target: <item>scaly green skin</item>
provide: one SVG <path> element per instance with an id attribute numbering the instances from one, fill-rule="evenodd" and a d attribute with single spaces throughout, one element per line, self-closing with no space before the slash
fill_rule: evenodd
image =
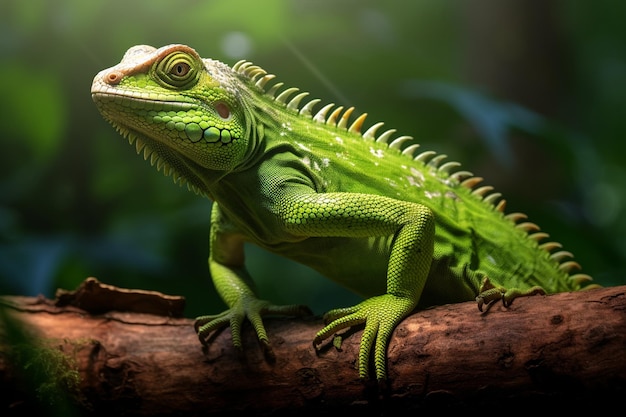
<path id="1" fill-rule="evenodd" d="M 312 118 L 311 110 L 318 100 L 299 106 L 306 93 L 294 95 L 298 89 L 265 88 L 273 76 L 248 62 L 240 62 L 231 68 L 215 60 L 201 59 L 193 49 L 183 45 L 171 45 L 158 49 L 144 45 L 130 48 L 119 65 L 100 72 L 93 81 L 92 96 L 101 113 L 159 169 L 214 201 L 211 222 L 209 265 L 215 287 L 230 309 L 218 315 L 198 317 L 195 326 L 203 344 L 214 330 L 230 325 L 234 346 L 241 347 L 241 326 L 245 317 L 251 321 L 260 340 L 270 349 L 261 316 L 268 314 L 306 314 L 303 306 L 277 306 L 257 298 L 244 263 L 243 245 L 246 241 L 311 267 L 367 298 L 356 306 L 330 311 L 325 317 L 327 324 L 315 337 L 315 345 L 350 325 L 365 324 L 358 357 L 359 376 L 367 379 L 372 354 L 377 380 L 386 378 L 386 350 L 390 336 L 398 323 L 417 307 L 476 299 L 480 307 L 501 299 L 506 305 L 520 295 L 577 290 L 591 278 L 585 274 L 568 275 L 579 267 L 564 250 L 550 253 L 561 246 L 553 242 L 538 244 L 546 236 L 532 223 L 518 222 L 525 217 L 519 214 L 503 215 L 504 200 L 489 187 L 476 187 L 480 179 L 465 171 L 456 171 L 457 162 L 442 163 L 443 156 L 428 152 L 417 154 L 405 135 L 390 141 L 394 129 L 378 135 L 379 123 L 360 134 L 365 114 L 348 124 L 352 110 L 325 106 Z"/>

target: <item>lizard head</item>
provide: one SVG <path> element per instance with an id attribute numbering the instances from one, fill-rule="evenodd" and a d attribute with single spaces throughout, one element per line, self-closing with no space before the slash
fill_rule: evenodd
<path id="1" fill-rule="evenodd" d="M 147 158 L 166 174 L 173 175 L 175 181 L 185 182 L 197 192 L 206 192 L 206 181 L 212 176 L 207 171 L 215 171 L 217 177 L 235 169 L 245 162 L 251 148 L 251 119 L 247 116 L 248 112 L 235 87 L 236 80 L 230 67 L 218 61 L 201 58 L 192 48 L 182 45 L 169 45 L 158 49 L 145 45 L 138 45 L 129 49 L 119 64 L 99 72 L 94 79 L 91 90 L 92 97 L 102 115 Z"/>

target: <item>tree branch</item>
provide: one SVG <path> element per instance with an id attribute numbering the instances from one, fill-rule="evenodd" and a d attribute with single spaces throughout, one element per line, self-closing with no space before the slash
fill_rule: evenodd
<path id="1" fill-rule="evenodd" d="M 396 329 L 388 350 L 389 380 L 385 388 L 359 381 L 355 368 L 360 332 L 344 337 L 340 350 L 328 343 L 317 354 L 312 345 L 313 337 L 322 324 L 319 319 L 265 319 L 275 356 L 274 360 L 265 357 L 250 327 L 244 326 L 244 352 L 233 349 L 228 329 L 216 335 L 207 351 L 203 351 L 193 329 L 192 320 L 134 312 L 109 311 L 92 314 L 71 305 L 59 306 L 47 299 L 10 296 L 0 298 L 0 306 L 4 306 L 4 326 L 0 327 L 0 379 L 3 394 L 13 396 L 2 401 L 2 408 L 17 410 L 28 401 L 24 393 L 19 392 L 20 371 L 12 361 L 15 344 L 10 337 L 13 322 L 18 324 L 23 331 L 65 353 L 76 366 L 80 380 L 75 397 L 81 411 L 87 415 L 153 416 L 158 415 L 225 415 L 240 411 L 250 415 L 273 412 L 280 415 L 295 412 L 305 415 L 350 410 L 365 414 L 389 411 L 451 408 L 505 411 L 513 404 L 514 412 L 525 405 L 534 408 L 539 404 L 578 407 L 594 404 L 594 410 L 622 397 L 626 390 L 626 286 L 569 293 L 519 298 L 508 309 L 498 304 L 485 313 L 479 313 L 474 302 L 445 305 L 417 312 L 406 319 Z"/>

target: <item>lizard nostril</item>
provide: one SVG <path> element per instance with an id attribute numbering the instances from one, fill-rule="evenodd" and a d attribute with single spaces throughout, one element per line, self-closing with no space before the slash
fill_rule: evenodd
<path id="1" fill-rule="evenodd" d="M 112 85 L 116 85 L 120 82 L 123 77 L 122 73 L 118 71 L 112 71 L 110 72 L 104 76 L 104 80 L 107 84 Z"/>

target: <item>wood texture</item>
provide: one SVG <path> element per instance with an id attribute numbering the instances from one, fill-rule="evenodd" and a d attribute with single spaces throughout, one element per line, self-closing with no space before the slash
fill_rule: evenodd
<path id="1" fill-rule="evenodd" d="M 131 312 L 110 312 L 94 315 L 72 306 L 58 307 L 49 299 L 6 296 L 0 299 L 8 320 L 18 323 L 28 334 L 48 340 L 76 361 L 81 379 L 78 395 L 79 409 L 89 415 L 232 415 L 236 413 L 289 415 L 293 413 L 308 415 L 338 411 L 382 415 L 410 410 L 447 409 L 502 411 L 551 406 L 580 410 L 582 406 L 598 410 L 626 394 L 626 286 L 517 299 L 508 309 L 497 303 L 487 313 L 480 313 L 473 302 L 441 306 L 414 313 L 397 327 L 389 347 L 388 360 L 389 381 L 385 387 L 359 381 L 355 367 L 360 331 L 345 336 L 340 350 L 328 343 L 317 353 L 311 344 L 314 334 L 322 325 L 319 319 L 267 319 L 266 323 L 276 359 L 265 357 L 249 326 L 244 326 L 244 352 L 238 352 L 231 346 L 229 330 L 219 333 L 204 353 L 192 328 L 192 320 Z M 14 386 L 18 373 L 7 359 L 7 339 L 2 337 L 0 347 L 0 382 L 6 387 Z M 19 398 L 10 398 L 1 406 L 19 409 Z"/>

